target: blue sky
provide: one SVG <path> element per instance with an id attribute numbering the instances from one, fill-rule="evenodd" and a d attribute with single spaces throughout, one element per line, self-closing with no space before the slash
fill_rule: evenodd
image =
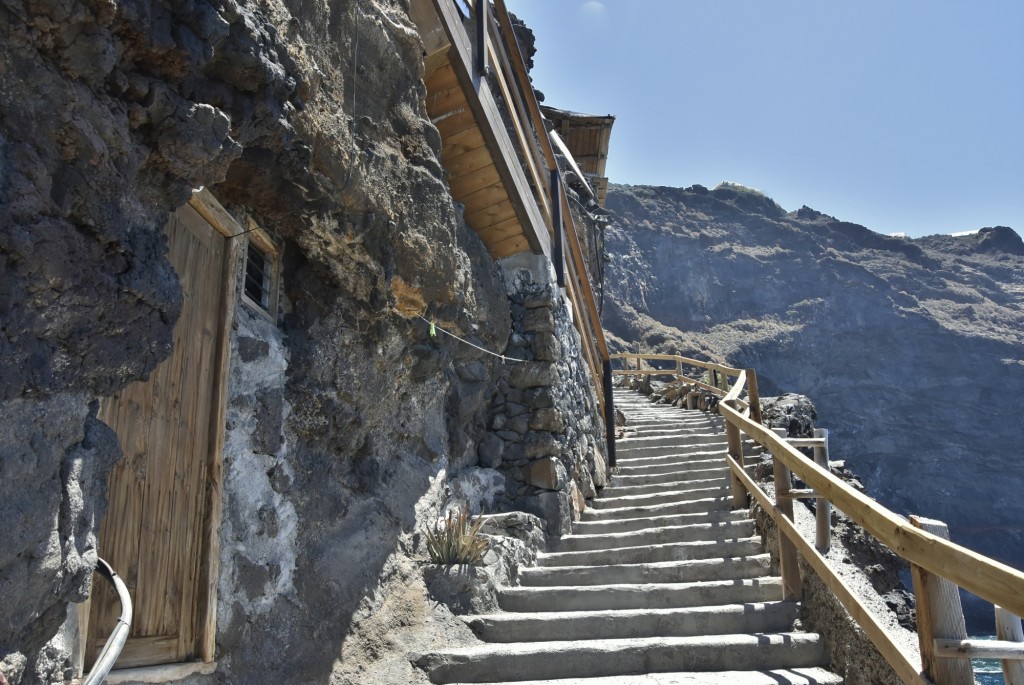
<path id="1" fill-rule="evenodd" d="M 551 106 L 618 117 L 612 134 L 608 173 L 613 182 L 687 187 L 697 182 L 710 187 L 725 179 L 758 188 L 789 210 L 805 205 L 883 233 L 904 232 L 912 236 L 970 230 L 993 225 L 1009 225 L 1024 235 L 1024 0 L 703 0 L 507 0 L 507 6 L 536 31 L 538 52 L 533 77 Z"/>

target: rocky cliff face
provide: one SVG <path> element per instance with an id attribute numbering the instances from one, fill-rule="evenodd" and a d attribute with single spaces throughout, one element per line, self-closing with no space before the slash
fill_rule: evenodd
<path id="1" fill-rule="evenodd" d="M 1024 245 L 1015 231 L 998 226 L 964 237 L 936 236 L 914 240 L 884 236 L 805 207 L 789 213 L 761 193 L 725 183 L 715 189 L 612 186 L 606 203 L 616 219 L 607 232 L 608 268 L 605 324 L 625 347 L 726 359 L 733 365 L 757 368 L 762 395 L 793 391 L 811 395 L 819 412 L 818 425 L 831 429 L 831 453 L 863 477 L 870 492 L 897 512 L 923 514 L 949 522 L 953 540 L 1024 568 L 1024 503 L 1019 496 L 1024 470 L 1018 455 L 1024 436 L 1018 417 L 1024 409 Z"/>
<path id="2" fill-rule="evenodd" d="M 283 312 L 278 322 L 235 317 L 225 453 L 217 682 L 375 682 L 362 669 L 385 654 L 397 655 L 378 682 L 415 682 L 405 652 L 424 640 L 464 640 L 470 633 L 428 602 L 415 559 L 423 557 L 419 529 L 452 497 L 448 478 L 484 462 L 479 447 L 495 421 L 496 389 L 510 371 L 498 360 L 446 336 L 433 337 L 419 313 L 481 347 L 501 352 L 516 342 L 505 279 L 452 203 L 439 162 L 440 138 L 425 114 L 421 44 L 403 1 L 347 0 L 325 4 L 286 0 L 182 2 L 8 1 L 0 3 L 0 405 L 0 596 L 0 673 L 14 685 L 58 681 L 72 674 L 68 644 L 53 642 L 71 602 L 85 597 L 96 556 L 96 526 L 104 511 L 107 473 L 120 454 L 115 434 L 97 420 L 95 400 L 147 375 L 167 355 L 181 300 L 176 274 L 167 259 L 163 225 L 197 188 L 207 186 L 239 221 L 254 220 L 282 244 Z M 592 440 L 577 434 L 570 469 L 594 457 Z M 559 329 L 557 361 L 578 354 L 578 342 Z"/>

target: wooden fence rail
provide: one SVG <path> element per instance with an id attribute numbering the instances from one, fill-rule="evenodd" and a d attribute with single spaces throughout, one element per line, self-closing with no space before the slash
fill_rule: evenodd
<path id="1" fill-rule="evenodd" d="M 973 682 L 973 676 L 952 664 L 971 656 L 1003 659 L 1007 683 L 1018 683 L 1024 658 L 1024 641 L 1018 617 L 1024 614 L 1024 573 L 945 539 L 939 530 L 924 520 L 908 521 L 833 475 L 828 467 L 824 438 L 788 440 L 752 417 L 759 400 L 756 396 L 756 373 L 751 369 L 742 370 L 674 355 L 615 354 L 611 358 L 624 360 L 625 368 L 614 371 L 617 375 L 665 374 L 721 396 L 717 411 L 724 417 L 730 446 L 726 460 L 732 474 L 734 502 L 739 502 L 738 484 L 773 517 L 780 531 L 780 563 L 785 595 L 799 595 L 799 573 L 795 554 L 802 557 L 837 598 L 904 682 L 943 685 L 966 685 Z M 819 512 L 824 504 L 838 509 L 912 566 L 916 575 L 949 582 L 951 588 L 960 587 L 996 605 L 1004 627 L 999 642 L 972 641 L 939 634 L 934 600 L 919 608 L 919 635 L 922 639 L 923 669 L 918 666 L 914 657 L 905 653 L 809 541 L 805 540 L 793 524 L 789 472 L 808 485 L 807 493 L 817 498 Z M 775 474 L 776 496 L 774 502 L 744 470 L 742 451 L 732 446 L 737 436 L 745 435 L 771 453 Z M 679 374 L 680 364 L 717 372 L 733 379 L 725 392 Z M 676 361 L 675 368 L 666 370 L 642 369 L 642 363 Z M 812 460 L 798 451 L 797 446 L 814 447 L 817 458 Z M 816 544 L 822 548 L 824 541 L 819 526 Z M 748 402 L 740 398 L 747 391 Z"/>

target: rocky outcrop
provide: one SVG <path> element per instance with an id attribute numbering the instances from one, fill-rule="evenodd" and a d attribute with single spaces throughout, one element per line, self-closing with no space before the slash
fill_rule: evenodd
<path id="1" fill-rule="evenodd" d="M 242 226 L 252 219 L 282 245 L 282 316 L 275 322 L 239 313 L 232 333 L 217 641 L 219 682 L 357 682 L 375 682 L 361 670 L 403 641 L 462 640 L 468 633 L 433 610 L 415 560 L 423 555 L 418 529 L 449 501 L 449 478 L 479 467 L 482 440 L 493 431 L 495 389 L 501 381 L 525 393 L 566 382 L 576 349 L 556 306 L 552 334 L 529 339 L 537 377 L 517 379 L 499 360 L 447 336 L 433 336 L 421 315 L 482 348 L 504 353 L 513 334 L 513 309 L 502 275 L 452 203 L 439 162 L 440 139 L 425 113 L 421 45 L 404 3 L 343 0 L 327 6 L 290 2 L 11 2 L 0 5 L 0 353 L 0 546 L 0 593 L 6 600 L 0 628 L 0 672 L 14 685 L 54 681 L 70 674 L 69 644 L 53 641 L 69 605 L 87 594 L 109 469 L 120 454 L 114 434 L 95 419 L 95 400 L 146 376 L 167 355 L 182 297 L 166 253 L 165 222 L 196 188 L 208 187 Z M 550 436 L 568 451 L 562 467 L 572 476 L 591 453 L 583 437 L 568 437 L 565 416 L 538 406 L 527 415 L 527 431 Z M 377 682 L 414 682 L 409 664 L 391 659 Z M 545 407 L 592 409 L 583 397 Z"/>
<path id="2" fill-rule="evenodd" d="M 1024 566 L 1024 503 L 1014 493 L 1024 473 L 1013 455 L 1023 437 L 1019 423 L 1009 418 L 1024 410 L 1022 349 L 1024 316 L 1024 242 L 1011 230 L 999 227 L 960 237 L 932 237 L 915 240 L 885 236 L 805 207 L 789 213 L 758 191 L 727 184 L 714 189 L 611 186 L 606 204 L 616 217 L 607 232 L 608 269 L 605 325 L 618 339 L 654 351 L 703 356 L 758 370 L 762 396 L 793 389 L 814 397 L 820 425 L 830 430 L 832 459 L 844 459 L 876 497 L 899 513 L 920 513 L 948 521 L 953 539 L 1019 567 Z"/>

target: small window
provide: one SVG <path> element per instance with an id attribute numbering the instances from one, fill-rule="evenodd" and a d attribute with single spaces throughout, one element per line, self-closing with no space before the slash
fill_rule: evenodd
<path id="1" fill-rule="evenodd" d="M 258 240 L 261 236 L 251 234 L 247 244 L 243 275 L 243 299 L 258 309 L 272 320 L 277 320 L 278 254 L 272 247 L 272 243 Z"/>

